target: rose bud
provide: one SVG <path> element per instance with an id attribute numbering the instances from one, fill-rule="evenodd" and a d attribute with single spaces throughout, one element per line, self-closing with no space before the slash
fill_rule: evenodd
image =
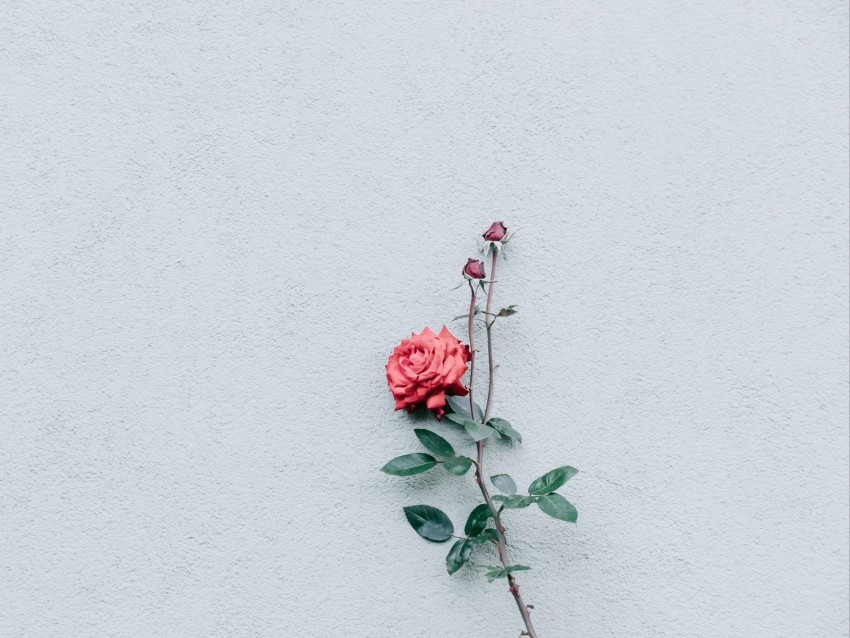
<path id="1" fill-rule="evenodd" d="M 463 269 L 462 273 L 466 279 L 484 279 L 486 276 L 483 262 L 470 258 L 469 258 L 467 263 Z"/>
<path id="2" fill-rule="evenodd" d="M 439 335 L 426 328 L 419 335 L 415 334 L 404 340 L 395 348 L 386 365 L 387 382 L 396 402 L 396 410 L 407 409 L 410 413 L 417 405 L 423 405 L 434 412 L 439 421 L 444 415 L 447 395 L 465 396 L 468 392 L 460 380 L 466 370 L 470 355 L 468 347 L 460 343 L 444 325 Z"/>
<path id="3" fill-rule="evenodd" d="M 499 221 L 493 223 L 483 236 L 486 241 L 502 241 L 506 235 L 507 229 L 503 222 Z"/>

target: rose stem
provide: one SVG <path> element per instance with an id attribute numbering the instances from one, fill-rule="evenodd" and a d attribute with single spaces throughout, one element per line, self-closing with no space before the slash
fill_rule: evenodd
<path id="1" fill-rule="evenodd" d="M 473 393 L 475 366 L 475 354 L 473 334 L 473 323 L 475 311 L 476 297 L 476 289 L 478 281 L 474 285 L 471 279 L 468 281 L 471 294 L 468 323 L 468 332 L 470 356 L 469 396 L 470 414 L 474 420 L 475 411 Z"/>
<path id="2" fill-rule="evenodd" d="M 484 480 L 483 466 L 485 439 L 477 443 L 476 481 L 493 518 L 497 533 L 497 549 L 500 561 L 505 569 L 510 565 L 507 555 L 505 529 L 501 523 L 499 510 L 495 507 Z M 491 307 L 498 252 L 493 250 L 485 313 L 489 370 L 488 389 L 483 421 L 485 425 L 489 418 L 492 400 L 495 368 L 493 357 Z M 519 591 L 519 585 L 511 572 L 507 574 L 510 590 L 515 600 L 526 627 L 526 634 L 531 638 L 538 638 L 530 617 L 529 609 L 523 601 Z M 474 403 L 472 399 L 475 351 L 473 345 L 473 323 L 475 300 L 475 290 L 470 281 L 471 297 L 468 325 L 470 348 L 470 381 L 469 385 L 470 413 L 475 419 Z"/>

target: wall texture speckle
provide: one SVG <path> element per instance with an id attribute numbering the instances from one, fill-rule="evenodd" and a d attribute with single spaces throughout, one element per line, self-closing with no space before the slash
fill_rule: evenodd
<path id="1" fill-rule="evenodd" d="M 413 330 L 440 326 L 465 309 L 465 291 L 452 289 L 478 235 L 496 218 L 518 231 L 500 275 L 498 301 L 522 309 L 498 328 L 496 411 L 525 433 L 522 447 L 493 449 L 489 467 L 527 481 L 563 462 L 582 469 L 565 491 L 580 510 L 579 525 L 562 524 L 532 510 L 508 515 L 515 559 L 534 566 L 521 580 L 542 637 L 797 638 L 848 637 L 848 5 L 838 0 L 574 1 L 108 2 L 0 0 L 0 620 L 2 637 L 115 637 L 516 638 L 522 625 L 504 585 L 485 583 L 480 565 L 448 578 L 442 561 L 447 547 L 426 544 L 407 527 L 400 506 L 424 501 L 444 508 L 457 520 L 478 502 L 472 481 L 437 474 L 398 480 L 376 471 L 389 457 L 417 449 L 409 417 L 393 412 L 382 369 L 393 344 Z"/>

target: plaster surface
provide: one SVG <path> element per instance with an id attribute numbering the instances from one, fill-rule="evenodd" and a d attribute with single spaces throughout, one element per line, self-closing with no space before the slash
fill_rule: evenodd
<path id="1" fill-rule="evenodd" d="M 525 443 L 488 452 L 490 473 L 508 472 L 524 487 L 540 473 L 567 462 L 581 470 L 564 491 L 581 512 L 577 526 L 558 522 L 532 509 L 507 516 L 513 557 L 535 568 L 520 579 L 542 637 L 833 638 L 848 635 L 848 3 L 836 0 L 517 2 L 90 2 L 0 1 L 0 625 L 1 637 L 517 637 L 521 621 L 504 586 L 485 582 L 480 565 L 448 578 L 442 561 L 448 547 L 427 544 L 409 529 L 400 507 L 422 501 L 445 509 L 459 524 L 478 501 L 472 481 L 435 473 L 400 480 L 377 472 L 389 457 L 418 449 L 409 416 L 393 412 L 382 369 L 394 344 L 412 331 L 442 326 L 467 305 L 457 276 L 483 230 L 496 218 L 518 232 L 500 271 L 496 303 L 518 305 L 521 312 L 497 326 L 495 411 L 524 433 Z"/>

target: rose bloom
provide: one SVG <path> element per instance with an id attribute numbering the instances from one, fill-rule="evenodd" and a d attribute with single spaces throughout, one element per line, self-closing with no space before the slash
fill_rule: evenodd
<path id="1" fill-rule="evenodd" d="M 507 232 L 507 229 L 503 222 L 499 221 L 493 223 L 483 236 L 486 241 L 499 241 L 503 240 Z"/>
<path id="2" fill-rule="evenodd" d="M 405 408 L 410 412 L 418 405 L 424 403 L 427 408 L 433 410 L 438 420 L 443 418 L 446 394 L 464 396 L 469 392 L 459 381 L 467 369 L 467 362 L 469 358 L 469 347 L 460 343 L 444 325 L 439 334 L 434 334 L 429 328 L 425 328 L 420 335 L 413 334 L 409 339 L 405 339 L 395 348 L 386 365 L 387 381 L 396 403 L 396 410 Z"/>

